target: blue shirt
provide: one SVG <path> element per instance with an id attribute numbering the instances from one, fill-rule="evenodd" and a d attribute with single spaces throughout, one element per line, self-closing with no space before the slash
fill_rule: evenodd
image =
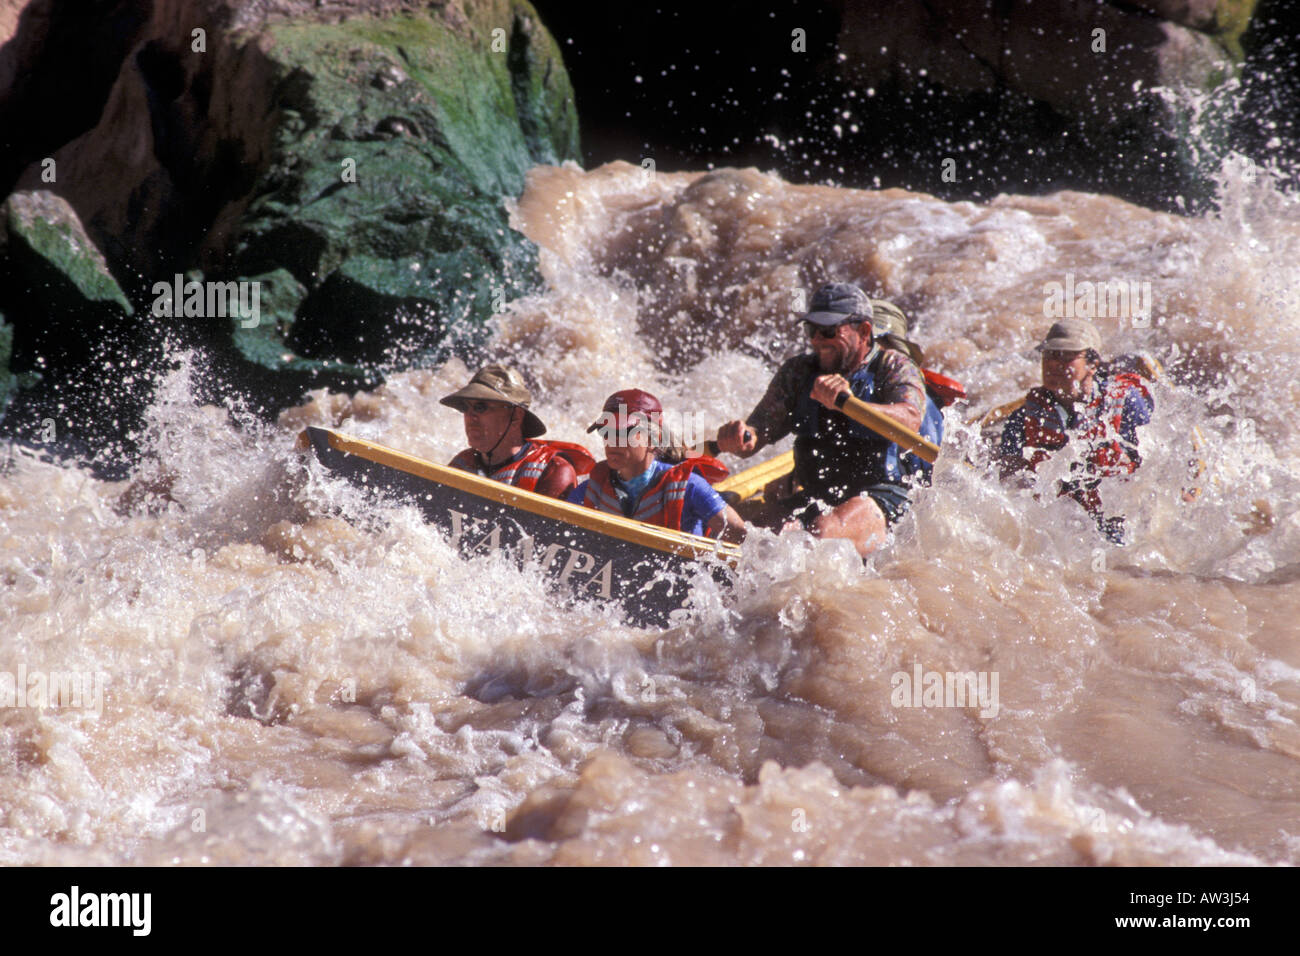
<path id="1" fill-rule="evenodd" d="M 705 535 L 708 522 L 727 507 L 724 500 L 700 474 L 693 472 L 689 477 L 683 503 L 682 530 L 692 534 Z M 583 504 L 589 480 L 585 479 L 566 497 L 570 503 Z M 622 502 L 625 515 L 633 513 L 640 501 L 640 494 L 635 498 L 628 498 Z M 652 465 L 655 478 L 672 466 L 657 459 Z M 617 474 L 611 471 L 611 480 L 617 490 L 622 483 Z"/>

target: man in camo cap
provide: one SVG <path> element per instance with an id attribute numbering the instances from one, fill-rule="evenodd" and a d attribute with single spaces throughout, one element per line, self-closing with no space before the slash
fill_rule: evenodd
<path id="1" fill-rule="evenodd" d="M 925 388 L 925 410 L 919 431 L 922 436 L 937 445 L 942 443 L 944 431 L 942 405 L 952 401 L 954 385 L 964 398 L 965 392 L 955 380 L 926 371 L 923 367 L 924 355 L 920 347 L 908 337 L 910 323 L 901 308 L 889 300 L 872 299 L 872 322 L 875 339 L 881 348 L 892 349 L 908 356 L 921 369 Z M 904 475 L 928 486 L 934 466 L 915 455 L 907 455 L 900 458 L 900 466 Z M 931 378 L 941 383 L 939 390 L 932 392 Z"/>

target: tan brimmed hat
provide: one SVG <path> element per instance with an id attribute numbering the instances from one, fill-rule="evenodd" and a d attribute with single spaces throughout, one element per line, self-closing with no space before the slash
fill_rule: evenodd
<path id="1" fill-rule="evenodd" d="M 1036 351 L 1082 351 L 1091 349 L 1100 353 L 1101 345 L 1101 338 L 1097 329 L 1090 321 L 1080 318 L 1069 318 L 1060 320 L 1051 326 L 1042 342 L 1036 347 Z"/>
<path id="2" fill-rule="evenodd" d="M 506 403 L 524 410 L 523 437 L 528 438 L 538 437 L 546 432 L 546 425 L 529 409 L 531 395 L 519 373 L 513 369 L 498 365 L 488 365 L 478 371 L 465 387 L 441 399 L 440 403 L 463 412 L 467 403 L 480 400 Z"/>
<path id="3" fill-rule="evenodd" d="M 919 346 L 907 337 L 909 323 L 905 315 L 899 307 L 890 301 L 881 299 L 871 299 L 873 335 L 881 344 L 906 353 L 919 365 L 923 364 L 924 358 L 923 353 Z"/>

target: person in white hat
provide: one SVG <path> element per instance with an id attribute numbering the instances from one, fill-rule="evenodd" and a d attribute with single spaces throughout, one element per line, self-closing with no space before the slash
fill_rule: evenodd
<path id="1" fill-rule="evenodd" d="M 1100 356 L 1101 337 L 1094 325 L 1084 318 L 1063 319 L 1053 324 L 1036 350 L 1041 353 L 1042 386 L 1030 390 L 1023 405 L 1009 416 L 1004 426 L 999 449 L 1003 479 L 1024 471 L 1033 471 L 1055 451 L 1076 440 L 1086 443 L 1086 453 L 1071 467 L 1077 476 L 1061 483 L 1059 494 L 1072 496 L 1093 516 L 1103 534 L 1115 543 L 1124 542 L 1124 518 L 1104 515 L 1100 493 L 1102 479 L 1132 474 L 1141 464 L 1136 428 L 1150 422 L 1154 404 L 1150 391 L 1139 374 L 1106 369 Z"/>

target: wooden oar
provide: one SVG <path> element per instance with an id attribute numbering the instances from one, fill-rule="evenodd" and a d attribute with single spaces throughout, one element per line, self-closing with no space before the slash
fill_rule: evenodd
<path id="1" fill-rule="evenodd" d="M 939 446 L 857 398 L 847 391 L 839 393 L 835 401 L 836 408 L 858 423 L 897 444 L 901 450 L 912 452 L 928 463 L 933 464 L 939 455 Z"/>
<path id="2" fill-rule="evenodd" d="M 1020 408 L 1024 404 L 1026 399 L 1022 396 L 997 407 L 983 414 L 970 419 L 965 423 L 969 426 L 978 423 L 981 428 L 987 428 L 1004 419 Z"/>
<path id="3" fill-rule="evenodd" d="M 879 412 L 847 391 L 839 394 L 835 406 L 848 417 L 897 444 L 905 451 L 911 451 L 933 465 L 940 448 L 919 434 Z M 790 473 L 794 469 L 793 452 L 789 451 L 762 463 L 740 471 L 715 484 L 714 488 L 720 492 L 735 492 L 741 501 L 760 492 L 767 484 Z M 721 453 L 715 440 L 705 441 L 706 453 L 715 456 Z"/>
<path id="4" fill-rule="evenodd" d="M 712 486 L 720 493 L 735 492 L 740 500 L 746 500 L 761 492 L 769 483 L 782 477 L 792 471 L 794 466 L 793 451 L 787 451 L 766 461 L 730 475 Z"/>

